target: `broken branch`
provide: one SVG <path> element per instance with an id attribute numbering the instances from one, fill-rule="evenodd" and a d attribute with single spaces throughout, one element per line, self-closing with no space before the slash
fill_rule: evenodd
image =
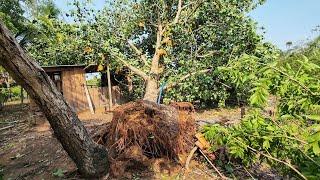
<path id="1" fill-rule="evenodd" d="M 138 49 L 132 42 L 128 41 L 128 43 L 132 50 L 138 55 L 145 65 L 149 64 L 147 62 L 147 58 L 146 57 L 141 50 Z"/>
<path id="2" fill-rule="evenodd" d="M 208 162 L 214 169 L 222 179 L 227 179 L 225 176 L 220 173 L 220 172 L 214 165 L 210 160 L 204 153 L 200 148 L 199 150 L 200 152 L 205 158 Z"/>
<path id="3" fill-rule="evenodd" d="M 121 58 L 122 57 L 116 56 L 117 59 L 127 67 L 134 73 L 140 76 L 145 80 L 147 80 L 149 78 L 147 74 L 141 70 L 133 66 L 126 61 Z"/>
<path id="4" fill-rule="evenodd" d="M 268 158 L 283 164 L 287 166 L 294 171 L 303 179 L 307 179 L 303 174 L 292 165 L 289 163 L 285 161 L 283 161 L 274 157 L 269 154 L 266 154 L 259 151 L 247 145 L 246 145 L 240 141 L 238 140 L 236 141 L 244 145 L 249 149 L 255 153 L 266 157 L 267 158 Z"/>
<path id="5" fill-rule="evenodd" d="M 179 0 L 178 5 L 178 7 L 176 15 L 174 19 L 173 24 L 177 24 L 179 22 L 179 18 L 182 10 L 182 0 Z"/>

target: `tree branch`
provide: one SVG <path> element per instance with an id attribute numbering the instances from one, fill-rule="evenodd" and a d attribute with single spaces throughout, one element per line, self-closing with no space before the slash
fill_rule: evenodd
<path id="1" fill-rule="evenodd" d="M 211 57 L 212 56 L 220 53 L 220 51 L 210 51 L 206 54 L 200 55 L 196 54 L 196 57 L 201 58 Z"/>
<path id="2" fill-rule="evenodd" d="M 179 18 L 182 10 L 182 0 L 179 0 L 178 5 L 178 7 L 176 15 L 174 19 L 173 24 L 177 24 L 179 22 Z"/>
<path id="3" fill-rule="evenodd" d="M 117 59 L 127 67 L 134 73 L 140 76 L 145 80 L 147 80 L 149 77 L 146 73 L 139 69 L 133 66 L 123 59 L 121 57 L 117 56 L 116 57 Z"/>
<path id="4" fill-rule="evenodd" d="M 196 2 L 198 3 L 194 9 L 192 9 L 191 13 L 188 15 L 187 16 L 184 21 L 185 22 L 192 16 L 204 1 L 203 0 L 200 0 Z"/>
<path id="5" fill-rule="evenodd" d="M 132 50 L 138 55 L 145 65 L 149 64 L 147 63 L 147 59 L 145 55 L 144 56 L 143 52 L 138 49 L 132 42 L 128 41 L 127 41 Z"/>
<path id="6" fill-rule="evenodd" d="M 206 73 L 210 71 L 212 69 L 203 69 L 205 70 L 201 70 L 196 72 L 190 73 L 182 77 L 177 81 L 170 84 L 165 87 L 166 90 L 167 88 L 167 90 L 172 88 L 173 87 L 177 86 L 181 81 L 183 81 L 188 78 L 196 74 L 201 73 Z"/>
<path id="7" fill-rule="evenodd" d="M 275 71 L 276 71 L 285 76 L 287 76 L 287 78 L 290 78 L 288 79 L 296 83 L 301 87 L 311 94 L 311 95 L 315 96 L 319 96 L 319 94 L 314 92 L 305 85 L 296 79 L 293 78 L 293 77 L 286 73 L 272 66 L 267 66 L 270 68 L 274 70 Z M 259 63 L 259 62 L 257 63 L 264 65 L 268 65 L 264 63 Z"/>
<path id="8" fill-rule="evenodd" d="M 167 90 L 172 88 L 176 86 L 186 79 L 197 74 L 203 74 L 211 71 L 213 69 L 205 69 L 191 73 L 188 74 L 182 77 L 177 81 L 170 84 L 163 88 Z M 227 88 L 231 88 L 231 87 L 221 82 L 217 81 L 215 82 L 219 83 Z"/>
<path id="9" fill-rule="evenodd" d="M 306 179 L 308 179 L 299 171 L 291 164 L 285 161 L 278 159 L 274 157 L 269 154 L 266 154 L 259 151 L 245 144 L 238 140 L 236 141 L 244 145 L 249 149 L 257 154 L 259 154 L 273 160 L 283 164 L 287 166 L 297 173 L 301 178 Z"/>
<path id="10" fill-rule="evenodd" d="M 159 21 L 158 26 L 157 37 L 155 47 L 155 51 L 154 55 L 152 59 L 150 71 L 152 75 L 153 74 L 158 75 L 159 71 L 159 64 L 160 56 L 159 52 L 161 45 L 163 32 L 163 28 L 161 23 Z"/>

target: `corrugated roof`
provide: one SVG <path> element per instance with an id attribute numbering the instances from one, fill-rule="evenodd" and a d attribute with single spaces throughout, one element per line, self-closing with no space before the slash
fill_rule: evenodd
<path id="1" fill-rule="evenodd" d="M 86 65 L 84 64 L 81 64 L 77 65 L 57 65 L 43 66 L 40 67 L 44 68 L 54 68 L 69 67 L 86 67 Z"/>
<path id="2" fill-rule="evenodd" d="M 66 71 L 72 68 L 80 68 L 84 69 L 87 73 L 96 72 L 97 72 L 97 65 L 93 64 L 88 65 L 82 64 L 78 64 L 80 65 L 60 65 L 44 66 L 40 66 L 47 72 L 62 71 Z"/>

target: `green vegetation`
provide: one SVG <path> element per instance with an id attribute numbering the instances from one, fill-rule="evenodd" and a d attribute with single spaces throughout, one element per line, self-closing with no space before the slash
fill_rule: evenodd
<path id="1" fill-rule="evenodd" d="M 1 111 L 4 105 L 6 101 L 7 102 L 9 96 L 9 92 L 5 89 L 1 89 L 0 94 L 0 109 Z"/>
<path id="2" fill-rule="evenodd" d="M 134 88 L 127 95 L 136 99 L 144 97 L 149 83 L 157 98 L 162 87 L 164 91 L 163 102 L 178 101 L 200 102 L 203 108 L 219 106 L 223 107 L 232 104 L 249 106 L 249 112 L 239 124 L 229 126 L 215 125 L 204 127 L 203 132 L 212 145 L 211 151 L 215 151 L 221 148 L 226 148 L 230 161 L 224 163 L 240 163 L 249 167 L 256 163 L 266 163 L 283 174 L 289 174 L 299 178 L 320 179 L 320 66 L 320 36 L 305 46 L 285 52 L 281 52 L 271 44 L 263 42 L 263 36 L 258 34 L 256 24 L 247 14 L 265 0 L 187 0 L 180 4 L 176 1 L 165 0 L 115 1 L 108 1 L 104 8 L 98 11 L 93 8 L 88 1 L 73 0 L 72 5 L 73 9 L 65 14 L 70 21 L 66 21 L 58 16 L 60 12 L 51 1 L 18 1 L 4 1 L 0 3 L 0 17 L 32 57 L 42 65 L 83 64 L 99 64 L 102 72 L 107 59 L 109 58 L 113 72 L 124 72 L 125 76 L 130 77 Z M 274 98 L 275 107 L 270 116 L 266 110 L 270 105 L 268 99 Z M 8 97 L 8 90 L 1 90 L 0 101 L 4 102 Z M 20 88 L 12 87 L 11 94 L 15 97 L 20 97 Z M 96 85 L 102 82 L 97 79 L 91 79 L 87 84 Z M 59 177 L 63 176 L 63 171 L 59 169 L 52 174 Z M 30 14 L 30 18 L 25 18 L 24 13 Z M 121 83 L 126 84 L 127 79 L 123 78 Z"/>
<path id="3" fill-rule="evenodd" d="M 44 17 L 57 18 L 60 12 L 55 6 L 52 0 L 12 0 L 8 1 L 0 1 L 0 18 L 4 23 L 11 31 L 17 39 L 21 46 L 26 47 L 34 42 L 32 41 L 39 36 L 40 30 L 36 25 L 37 20 Z"/>
<path id="4" fill-rule="evenodd" d="M 86 81 L 86 82 L 88 86 L 101 86 L 101 79 L 100 79 L 96 77 L 93 78 Z"/>
<path id="5" fill-rule="evenodd" d="M 63 173 L 67 172 L 64 170 L 59 168 L 60 169 L 53 170 L 55 171 L 51 174 L 55 177 L 62 178 L 66 175 Z"/>
<path id="6" fill-rule="evenodd" d="M 320 48 L 313 45 L 318 42 L 318 38 L 306 48 L 297 50 L 281 56 L 278 61 L 264 64 L 257 61 L 256 57 L 247 57 L 232 64 L 229 68 L 237 72 L 239 68 L 247 67 L 247 71 L 242 71 L 241 77 L 255 82 L 251 90 L 251 95 L 250 99 L 251 109 L 249 113 L 240 123 L 230 127 L 226 127 L 219 125 L 208 126 L 203 129 L 205 136 L 212 144 L 213 152 L 222 146 L 226 147 L 229 155 L 235 159 L 240 159 L 244 165 L 249 166 L 255 163 L 268 163 L 274 168 L 285 174 L 289 171 L 295 172 L 296 176 L 301 178 L 316 179 L 320 179 L 320 174 L 318 170 L 320 166 L 320 150 L 319 146 L 320 140 L 320 117 L 319 113 L 320 107 L 320 79 L 316 77 L 315 72 L 319 73 L 320 67 L 314 63 L 318 63 Z M 267 100 L 271 95 L 277 99 L 274 115 L 268 116 L 264 110 L 267 104 Z M 238 77 L 236 72 L 236 76 L 231 77 L 236 81 Z"/>
<path id="7" fill-rule="evenodd" d="M 56 18 L 42 17 L 37 19 L 36 25 L 41 32 L 41 36 L 36 37 L 34 45 L 27 47 L 32 56 L 44 65 L 59 64 L 69 64 L 90 63 L 105 64 L 105 58 L 111 59 L 111 68 L 115 71 L 130 71 L 125 75 L 133 78 L 134 86 L 131 96 L 139 98 L 144 97 L 147 81 L 154 81 L 154 89 L 158 89 L 162 83 L 170 86 L 165 93 L 164 102 L 174 101 L 199 101 L 204 105 L 211 105 L 224 104 L 227 99 L 237 93 L 232 90 L 236 88 L 222 85 L 227 80 L 216 67 L 227 65 L 230 60 L 235 59 L 244 54 L 253 55 L 259 57 L 264 57 L 273 51 L 273 47 L 268 44 L 262 42 L 262 36 L 257 34 L 255 22 L 247 14 L 263 1 L 194 1 L 186 1 L 177 21 L 175 20 L 178 6 L 177 2 L 171 1 L 151 1 L 145 0 L 140 2 L 128 1 L 107 2 L 106 6 L 100 11 L 93 10 L 88 3 L 77 1 L 72 2 L 74 9 L 66 15 L 75 22 L 70 24 Z M 151 63 L 159 57 L 158 63 Z M 190 72 L 194 74 L 186 78 Z M 156 36 L 161 32 L 161 37 Z"/>

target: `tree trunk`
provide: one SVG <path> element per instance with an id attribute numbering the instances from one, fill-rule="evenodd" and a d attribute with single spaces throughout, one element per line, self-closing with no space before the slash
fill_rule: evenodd
<path id="1" fill-rule="evenodd" d="M 79 172 L 83 175 L 89 177 L 97 177 L 104 174 L 108 169 L 109 165 L 108 160 L 108 155 L 107 150 L 93 141 L 75 113 L 66 102 L 61 94 L 54 85 L 43 69 L 26 55 L 15 39 L 0 20 L 0 64 L 7 70 L 17 83 L 21 85 L 28 93 L 38 105 L 44 113 L 48 120 L 57 138 L 61 143 L 63 147 L 78 167 Z"/>
<path id="2" fill-rule="evenodd" d="M 156 80 L 149 78 L 146 82 L 145 94 L 143 99 L 146 100 L 154 102 L 157 102 L 158 94 L 159 93 L 158 86 L 158 82 Z"/>
<path id="3" fill-rule="evenodd" d="M 133 91 L 133 83 L 132 79 L 130 75 L 127 75 L 126 77 L 128 88 L 129 95 L 131 95 Z"/>

